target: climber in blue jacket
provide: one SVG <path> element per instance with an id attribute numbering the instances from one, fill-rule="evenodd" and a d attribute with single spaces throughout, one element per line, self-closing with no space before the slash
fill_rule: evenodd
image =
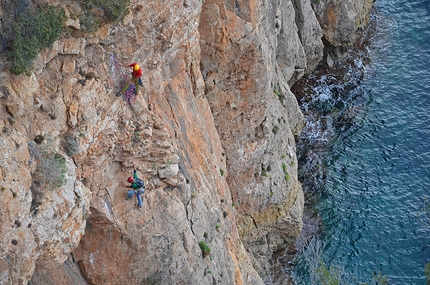
<path id="1" fill-rule="evenodd" d="M 145 188 L 144 181 L 139 178 L 138 178 L 136 169 L 134 163 L 133 166 L 134 170 L 133 173 L 133 177 L 129 177 L 127 180 L 130 184 L 131 182 L 130 188 L 133 188 L 127 192 L 127 200 L 131 199 L 133 195 L 136 195 L 139 207 L 141 208 L 143 204 L 141 195 L 145 193 Z"/>

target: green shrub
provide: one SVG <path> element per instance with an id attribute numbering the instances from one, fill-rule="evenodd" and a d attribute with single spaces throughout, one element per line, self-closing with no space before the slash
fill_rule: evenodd
<path id="1" fill-rule="evenodd" d="M 62 186 L 66 183 L 66 174 L 67 170 L 66 161 L 64 157 L 59 154 L 55 152 L 44 151 L 40 156 L 40 160 L 37 166 L 35 173 L 35 178 L 41 182 L 47 189 L 52 191 Z"/>
<path id="2" fill-rule="evenodd" d="M 102 22 L 114 23 L 122 21 L 129 12 L 129 0 L 83 0 L 86 10 L 83 14 L 79 15 L 79 18 L 81 26 L 81 30 L 86 33 L 92 33 L 96 32 Z M 99 12 L 102 11 L 102 14 Z"/>
<path id="3" fill-rule="evenodd" d="M 85 11 L 83 14 L 79 15 L 79 19 L 80 27 L 81 31 L 85 33 L 95 33 L 98 29 L 99 27 L 101 22 L 101 18 L 97 17 L 92 13 L 89 11 Z"/>
<path id="4" fill-rule="evenodd" d="M 133 133 L 133 137 L 132 135 L 131 140 L 133 144 L 134 145 L 140 142 L 141 140 L 141 131 L 139 129 L 135 129 Z M 169 162 L 170 161 L 167 161 L 168 165 L 170 165 Z"/>
<path id="5" fill-rule="evenodd" d="M 72 134 L 68 133 L 66 133 L 63 142 L 63 147 L 65 152 L 69 157 L 73 157 L 79 150 L 79 144 L 76 137 Z"/>
<path id="6" fill-rule="evenodd" d="M 283 96 L 282 95 L 278 89 L 278 87 L 276 86 L 274 86 L 273 91 L 275 94 L 276 95 L 279 97 Z"/>
<path id="7" fill-rule="evenodd" d="M 285 179 L 288 181 L 291 177 L 289 173 L 285 173 Z"/>
<path id="8" fill-rule="evenodd" d="M 65 14 L 63 9 L 59 7 L 46 5 L 47 6 L 33 10 L 28 10 L 19 15 L 13 27 L 13 34 L 14 34 L 12 42 L 13 50 L 11 54 L 12 65 L 11 72 L 15 74 L 30 73 L 33 68 L 33 61 L 41 50 L 52 45 L 59 37 L 63 29 L 62 21 L 65 19 Z"/>
<path id="9" fill-rule="evenodd" d="M 220 169 L 220 175 L 223 176 L 224 174 L 224 170 L 222 169 Z"/>
<path id="10" fill-rule="evenodd" d="M 202 251 L 203 257 L 205 257 L 209 255 L 210 255 L 211 251 L 210 248 L 205 241 L 202 241 L 198 243 Z"/>
<path id="11" fill-rule="evenodd" d="M 34 170 L 33 177 L 33 183 L 51 191 L 56 189 L 62 186 L 66 183 L 66 176 L 67 170 L 66 159 L 61 155 L 53 150 L 52 143 L 52 139 L 49 137 L 46 138 L 46 143 L 42 145 L 38 145 L 33 141 L 28 142 L 28 147 L 30 155 L 30 162 L 28 163 L 33 163 L 33 159 L 36 159 L 37 163 L 36 169 Z"/>
<path id="12" fill-rule="evenodd" d="M 162 281 L 161 273 L 157 271 L 152 275 L 149 277 L 143 279 L 141 283 L 141 285 L 160 285 Z"/>
<path id="13" fill-rule="evenodd" d="M 86 2 L 92 2 L 95 6 L 103 9 L 110 21 L 111 22 L 115 22 L 122 21 L 129 12 L 129 1 L 127 0 L 89 0 Z"/>
<path id="14" fill-rule="evenodd" d="M 287 168 L 287 165 L 284 163 L 282 163 L 282 167 L 284 172 L 286 172 Z"/>

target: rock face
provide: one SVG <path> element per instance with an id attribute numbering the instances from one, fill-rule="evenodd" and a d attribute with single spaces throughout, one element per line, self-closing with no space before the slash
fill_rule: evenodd
<path id="1" fill-rule="evenodd" d="M 306 70 L 313 70 L 322 56 L 321 31 L 311 10 L 310 4 L 303 5 L 296 11 L 292 1 L 270 2 L 228 2 L 212 0 L 203 4 L 200 27 L 202 58 L 202 73 L 206 86 L 205 94 L 208 99 L 219 135 L 223 145 L 227 162 L 227 180 L 237 212 L 236 219 L 239 233 L 245 246 L 250 252 L 254 265 L 261 276 L 267 276 L 271 273 L 269 261 L 273 252 L 287 246 L 299 233 L 302 225 L 301 218 L 303 203 L 303 195 L 297 179 L 294 135 L 298 134 L 302 125 L 301 114 L 293 95 L 289 90 L 288 83 L 302 76 Z M 302 32 L 302 38 L 307 40 L 303 46 L 295 20 L 295 12 L 299 13 L 302 25 L 313 33 Z M 305 49 L 310 52 L 305 55 Z"/>
<path id="2" fill-rule="evenodd" d="M 363 32 L 369 21 L 370 13 L 374 0 L 346 0 L 348 1 L 333 0 L 323 1 L 317 0 L 312 2 L 312 6 L 323 30 L 324 35 L 323 40 L 326 46 L 325 57 L 325 61 L 331 66 L 333 61 L 343 57 L 348 49 L 350 48 L 360 34 Z"/>
<path id="3" fill-rule="evenodd" d="M 292 243 L 302 228 L 303 194 L 298 180 L 294 138 L 301 131 L 302 115 L 289 86 L 302 76 L 311 72 L 323 57 L 323 32 L 327 40 L 338 26 L 319 24 L 310 2 L 305 0 L 253 1 L 186 0 L 181 2 L 148 0 L 144 2 L 131 1 L 129 13 L 121 23 L 114 25 L 103 24 L 94 35 L 77 32 L 81 24 L 73 16 L 81 12 L 78 2 L 48 1 L 53 5 L 61 5 L 68 16 L 66 25 L 75 32 L 68 33 L 39 55 L 32 74 L 15 76 L 9 73 L 5 54 L 0 52 L 0 155 L 0 284 L 140 284 L 262 284 L 271 275 L 271 255 Z M 143 86 L 131 105 L 115 95 L 120 87 L 120 79 L 113 74 L 112 54 L 124 63 L 139 62 L 144 69 Z M 127 186 L 126 179 L 133 173 L 133 163 L 146 185 L 142 208 L 137 207 L 134 200 L 126 200 Z M 0 15 L 6 22 L 4 29 L 10 27 L 11 15 L 1 6 Z M 202 252 L 202 241 L 210 248 L 210 253 Z M 348 10 L 333 10 L 341 14 Z M 328 8 L 320 9 L 322 16 Z"/>

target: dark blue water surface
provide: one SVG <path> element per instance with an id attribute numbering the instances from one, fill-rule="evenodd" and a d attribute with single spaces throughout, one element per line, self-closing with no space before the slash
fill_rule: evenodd
<path id="1" fill-rule="evenodd" d="M 430 225 L 426 214 L 423 210 L 428 204 L 425 199 L 430 197 L 430 0 L 377 0 L 369 34 L 337 69 L 314 75 L 300 87 L 305 96 L 301 101 L 301 106 L 307 120 L 300 142 L 301 164 L 298 171 L 312 206 L 321 218 L 321 232 L 318 236 L 324 245 L 323 258 L 326 262 L 342 266 L 348 274 L 356 274 L 362 282 L 372 280 L 372 272 L 380 272 L 388 278 L 388 284 L 427 284 L 423 266 L 430 261 Z M 294 278 L 298 284 L 307 284 L 306 274 L 299 262 Z"/>

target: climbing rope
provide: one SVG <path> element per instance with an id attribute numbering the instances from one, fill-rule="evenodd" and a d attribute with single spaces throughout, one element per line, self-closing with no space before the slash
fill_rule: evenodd
<path id="1" fill-rule="evenodd" d="M 138 116 L 133 108 L 133 104 L 135 100 L 137 94 L 136 89 L 134 84 L 130 84 L 126 91 L 121 93 L 123 99 L 126 103 L 126 110 L 132 113 L 129 118 L 122 118 L 121 121 L 124 126 L 123 128 L 120 128 L 121 138 L 125 138 L 128 137 L 127 132 L 127 124 L 125 120 L 129 120 L 135 122 L 139 120 Z M 110 56 L 110 72 L 116 88 L 122 89 L 124 85 L 130 77 L 129 73 L 125 71 L 125 69 L 119 62 L 113 52 Z M 124 140 L 120 140 L 115 147 L 116 150 L 115 153 L 118 153 L 120 158 L 124 157 L 124 145 L 128 145 L 131 138 Z"/>
<path id="2" fill-rule="evenodd" d="M 122 67 L 118 61 L 115 55 L 112 53 L 110 56 L 111 74 L 115 81 L 117 79 L 119 73 L 120 79 L 121 79 L 118 85 L 122 88 L 123 84 L 127 84 L 126 83 L 129 79 L 130 75 L 127 74 Z M 132 83 L 130 83 L 128 88 L 123 93 L 122 91 L 122 96 L 123 100 L 127 103 L 129 107 L 132 107 L 132 103 L 133 103 L 137 94 L 136 90 L 136 86 Z"/>

